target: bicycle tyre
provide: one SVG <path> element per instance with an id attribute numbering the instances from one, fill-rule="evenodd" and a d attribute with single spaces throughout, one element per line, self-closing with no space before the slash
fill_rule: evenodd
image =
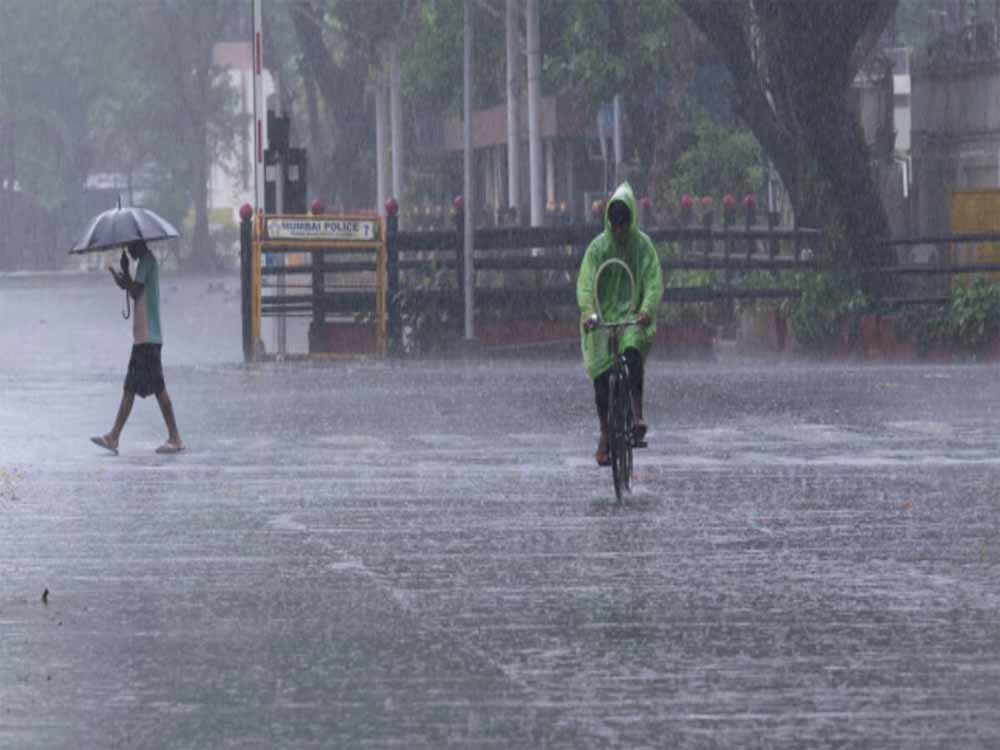
<path id="1" fill-rule="evenodd" d="M 617 501 L 621 502 L 623 486 L 622 455 L 625 447 L 621 438 L 624 431 L 620 401 L 619 376 L 617 372 L 612 371 L 609 378 L 609 405 L 608 409 L 609 457 L 611 463 L 613 484 Z"/>
<path id="2" fill-rule="evenodd" d="M 633 467 L 633 420 L 631 390 L 631 384 L 628 369 L 623 363 L 621 376 L 619 380 L 619 404 L 621 424 L 621 466 L 619 472 L 622 478 L 621 483 L 626 492 L 631 492 L 631 482 Z"/>

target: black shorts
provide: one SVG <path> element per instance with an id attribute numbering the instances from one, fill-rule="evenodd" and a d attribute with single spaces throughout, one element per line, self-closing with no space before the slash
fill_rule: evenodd
<path id="1" fill-rule="evenodd" d="M 159 395 L 165 388 L 161 359 L 161 344 L 151 343 L 133 345 L 124 386 L 124 390 L 144 398 L 152 394 Z"/>

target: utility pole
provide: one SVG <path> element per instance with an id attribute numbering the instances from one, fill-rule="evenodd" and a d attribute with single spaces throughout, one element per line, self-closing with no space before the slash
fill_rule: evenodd
<path id="1" fill-rule="evenodd" d="M 276 150 L 278 157 L 275 164 L 275 210 L 278 215 L 283 214 L 285 209 L 284 188 L 286 167 L 284 161 L 288 151 L 289 141 Z M 282 315 L 277 318 L 276 337 L 276 351 L 282 354 L 287 353 L 287 318 Z M 275 98 L 276 122 L 282 121 L 284 110 L 282 99 L 281 75 L 276 75 L 275 79 L 276 87 Z M 283 298 L 287 292 L 286 276 L 282 273 L 278 278 L 277 292 Z M 286 258 L 285 254 L 279 254 L 276 265 L 283 268 L 286 264 Z M 286 135 L 290 140 L 290 132 Z"/>
<path id="2" fill-rule="evenodd" d="M 264 121 L 266 113 L 266 104 L 264 99 L 262 53 L 263 45 L 262 0 L 253 0 L 253 35 L 252 42 L 253 86 L 255 158 L 255 169 L 254 173 L 256 212 L 263 212 L 265 207 L 265 182 L 263 152 L 264 148 Z"/>
<path id="3" fill-rule="evenodd" d="M 614 169 L 613 176 L 615 187 L 624 180 L 623 157 L 624 153 L 622 131 L 622 97 L 620 92 L 622 80 L 618 79 L 616 88 L 616 92 L 612 102 L 612 126 Z M 609 53 L 612 58 L 622 58 L 624 51 L 624 46 L 621 8 L 618 0 L 607 0 L 609 28 Z"/>
<path id="4" fill-rule="evenodd" d="M 539 0 L 527 0 L 527 68 L 528 90 L 529 148 L 531 219 L 531 226 L 542 226 L 544 219 L 543 186 L 543 164 L 541 126 L 541 60 Z"/>
<path id="5" fill-rule="evenodd" d="M 380 71 L 374 84 L 376 131 L 376 190 L 377 194 L 376 201 L 376 212 L 380 215 L 384 215 L 387 197 L 386 164 L 386 118 L 387 120 L 385 89 L 382 72 Z"/>
<path id="6" fill-rule="evenodd" d="M 464 0 L 463 81 L 463 127 L 464 149 L 464 224 L 463 241 L 464 263 L 464 337 L 467 342 L 474 341 L 474 284 L 475 274 L 473 262 L 474 219 L 476 211 L 473 177 L 472 105 L 473 57 L 474 33 L 474 0 Z"/>
<path id="7" fill-rule="evenodd" d="M 622 117 L 621 108 L 621 94 L 616 94 L 613 99 L 613 143 L 615 171 L 615 186 L 621 183 L 624 177 L 623 160 Z"/>
<path id="8" fill-rule="evenodd" d="M 520 223 L 520 116 L 521 70 L 521 51 L 519 47 L 518 0 L 506 0 L 506 50 L 507 72 L 507 154 L 508 176 L 508 207 L 513 210 L 518 223 Z"/>
<path id="9" fill-rule="evenodd" d="M 392 40 L 390 51 L 390 117 L 392 168 L 392 195 L 398 203 L 402 200 L 403 180 L 403 149 L 401 89 L 401 77 L 399 55 L 399 40 Z"/>

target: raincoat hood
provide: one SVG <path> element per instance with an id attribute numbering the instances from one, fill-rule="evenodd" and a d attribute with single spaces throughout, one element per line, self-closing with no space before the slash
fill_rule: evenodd
<path id="1" fill-rule="evenodd" d="M 637 205 L 633 190 L 627 180 L 619 186 L 612 195 L 605 207 L 604 214 L 604 229 L 608 236 L 614 239 L 614 235 L 610 221 L 610 211 L 612 204 L 619 202 L 624 203 L 629 209 L 631 218 L 629 227 L 626 236 L 635 234 L 638 230 Z"/>

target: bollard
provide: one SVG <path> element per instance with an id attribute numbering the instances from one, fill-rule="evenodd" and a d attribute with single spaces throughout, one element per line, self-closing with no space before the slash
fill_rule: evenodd
<path id="1" fill-rule="evenodd" d="M 253 361 L 255 352 L 253 338 L 252 317 L 253 303 L 252 299 L 253 287 L 251 276 L 252 272 L 253 233 L 252 225 L 253 208 L 246 202 L 239 208 L 240 224 L 240 268 L 241 290 L 242 340 L 244 359 L 246 363 Z"/>
<path id="2" fill-rule="evenodd" d="M 686 228 L 691 223 L 693 216 L 693 198 L 688 194 L 684 194 L 680 200 L 680 205 L 679 218 L 682 228 Z M 686 232 L 682 234 L 683 239 L 681 245 L 681 255 L 684 256 L 688 255 L 691 249 L 692 241 Z"/>
<path id="3" fill-rule="evenodd" d="M 465 214 L 464 209 L 464 198 L 460 194 L 453 199 L 453 210 L 454 227 L 456 232 L 455 247 L 457 285 L 457 298 L 452 301 L 452 317 L 458 327 L 460 333 L 464 333 L 464 316 L 465 282 L 464 231 Z"/>
<path id="4" fill-rule="evenodd" d="M 640 198 L 639 203 L 641 227 L 652 227 L 652 199 L 647 195 Z"/>
<path id="5" fill-rule="evenodd" d="M 745 227 L 747 232 L 746 245 L 746 259 L 749 263 L 753 250 L 753 241 L 749 236 L 750 229 L 756 222 L 755 210 L 756 206 L 755 198 L 753 194 L 748 193 L 744 198 L 745 216 Z"/>
<path id="6" fill-rule="evenodd" d="M 779 251 L 777 236 L 775 230 L 779 217 L 778 212 L 768 212 L 767 216 L 769 237 L 768 244 L 768 252 L 770 260 L 774 260 Z M 776 284 L 778 279 L 778 272 L 773 268 L 771 271 L 772 277 Z"/>
<path id="7" fill-rule="evenodd" d="M 393 198 L 389 198 L 386 203 L 386 235 L 385 239 L 386 255 L 386 328 L 387 346 L 390 356 L 398 354 L 401 350 L 398 302 L 396 298 L 399 287 L 399 280 L 398 247 L 396 242 L 399 226 L 399 207 L 397 201 Z"/>
<path id="8" fill-rule="evenodd" d="M 701 199 L 702 213 L 702 225 L 706 232 L 706 237 L 704 247 L 704 255 L 706 259 L 713 252 L 713 245 L 712 228 L 714 220 L 713 201 L 712 197 L 706 195 Z"/>
<path id="9" fill-rule="evenodd" d="M 736 198 L 731 194 L 726 194 L 723 199 L 723 218 L 724 240 L 724 259 L 725 265 L 723 277 L 724 283 L 727 287 L 730 282 L 730 274 L 729 261 L 734 242 L 731 230 L 735 215 Z"/>

